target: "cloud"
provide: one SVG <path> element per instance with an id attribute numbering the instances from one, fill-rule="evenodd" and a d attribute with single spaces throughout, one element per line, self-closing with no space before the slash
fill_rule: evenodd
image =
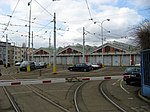
<path id="1" fill-rule="evenodd" d="M 130 3 L 137 7 L 143 8 L 144 7 L 150 7 L 150 2 L 149 4 L 150 1 L 148 0 L 128 0 Z"/>
<path id="2" fill-rule="evenodd" d="M 101 44 L 101 25 L 100 27 L 102 21 L 109 18 L 110 20 L 103 23 L 104 31 L 104 36 L 108 38 L 105 39 L 108 41 L 112 39 L 119 39 L 123 36 L 129 36 L 128 30 L 132 28 L 133 26 L 137 24 L 143 19 L 142 15 L 139 15 L 138 11 L 130 8 L 131 7 L 123 7 L 117 6 L 119 0 L 88 0 L 89 8 L 88 10 L 87 5 L 85 1 L 77 0 L 64 0 L 53 2 L 49 0 L 32 0 L 32 16 L 31 21 L 33 22 L 31 25 L 31 29 L 34 33 L 34 36 L 39 35 L 34 38 L 34 45 L 36 48 L 43 47 L 48 47 L 48 40 L 51 35 L 51 43 L 53 46 L 53 28 L 54 26 L 52 21 L 54 12 L 56 12 L 56 19 L 57 29 L 63 29 L 61 30 L 56 30 L 57 35 L 57 47 L 66 45 L 75 43 L 74 44 L 78 43 L 82 44 L 83 32 L 83 26 L 88 31 L 92 33 L 96 33 L 100 35 L 94 35 L 86 34 L 86 44 L 92 45 L 96 43 L 97 46 Z M 30 0 L 24 1 L 21 0 L 18 5 L 12 18 L 10 23 L 14 25 L 7 28 L 10 30 L 5 32 L 9 34 L 9 38 L 13 41 L 20 44 L 24 42 L 28 43 L 29 19 L 29 6 L 27 5 Z M 9 7 L 10 12 L 4 8 L 0 8 L 0 12 L 7 12 L 6 15 L 11 14 L 18 0 L 2 0 L 1 5 L 5 5 Z M 7 23 L 9 19 L 9 16 L 4 16 L 0 13 L 0 19 L 1 23 Z M 5 26 L 0 25 L 0 29 L 5 28 Z M 93 22 L 89 14 L 89 10 L 90 10 Z M 95 20 L 98 24 L 93 24 Z M 107 30 L 112 33 L 107 33 L 106 29 Z M 4 35 L 1 31 L 0 35 Z M 3 37 L 2 40 L 5 41 Z M 43 36 L 43 38 L 40 37 Z"/>

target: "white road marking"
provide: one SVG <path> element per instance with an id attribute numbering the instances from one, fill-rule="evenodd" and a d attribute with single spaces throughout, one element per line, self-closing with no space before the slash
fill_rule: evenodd
<path id="1" fill-rule="evenodd" d="M 115 81 L 112 85 L 114 86 L 115 84 L 116 86 L 116 82 Z"/>
<path id="2" fill-rule="evenodd" d="M 122 78 L 119 79 L 112 84 L 113 86 L 117 84 L 116 83 L 120 81 Z"/>

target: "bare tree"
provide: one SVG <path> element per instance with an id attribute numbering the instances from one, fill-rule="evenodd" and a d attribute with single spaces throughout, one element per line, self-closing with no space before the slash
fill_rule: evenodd
<path id="1" fill-rule="evenodd" d="M 135 29 L 135 33 L 136 39 L 140 46 L 142 50 L 149 49 L 150 49 L 150 22 L 148 20 L 144 20 L 146 21 L 142 21 L 144 22 L 142 23 L 137 27 Z"/>

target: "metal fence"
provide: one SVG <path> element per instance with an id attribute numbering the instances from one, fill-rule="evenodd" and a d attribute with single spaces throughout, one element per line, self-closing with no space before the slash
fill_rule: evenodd
<path id="1" fill-rule="evenodd" d="M 141 52 L 141 68 L 142 82 L 142 94 L 145 96 L 150 97 L 150 49 L 146 50 L 145 50 Z"/>

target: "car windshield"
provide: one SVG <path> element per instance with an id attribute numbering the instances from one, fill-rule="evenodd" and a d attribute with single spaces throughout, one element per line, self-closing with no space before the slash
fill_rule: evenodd
<path id="1" fill-rule="evenodd" d="M 22 65 L 26 65 L 30 62 L 27 61 L 24 61 L 20 64 Z"/>
<path id="2" fill-rule="evenodd" d="M 35 62 L 35 65 L 39 65 L 39 62 Z"/>
<path id="3" fill-rule="evenodd" d="M 43 65 L 45 63 L 43 62 L 39 62 L 40 65 Z"/>
<path id="4" fill-rule="evenodd" d="M 140 72 L 140 67 L 130 67 L 126 69 L 126 72 Z"/>

